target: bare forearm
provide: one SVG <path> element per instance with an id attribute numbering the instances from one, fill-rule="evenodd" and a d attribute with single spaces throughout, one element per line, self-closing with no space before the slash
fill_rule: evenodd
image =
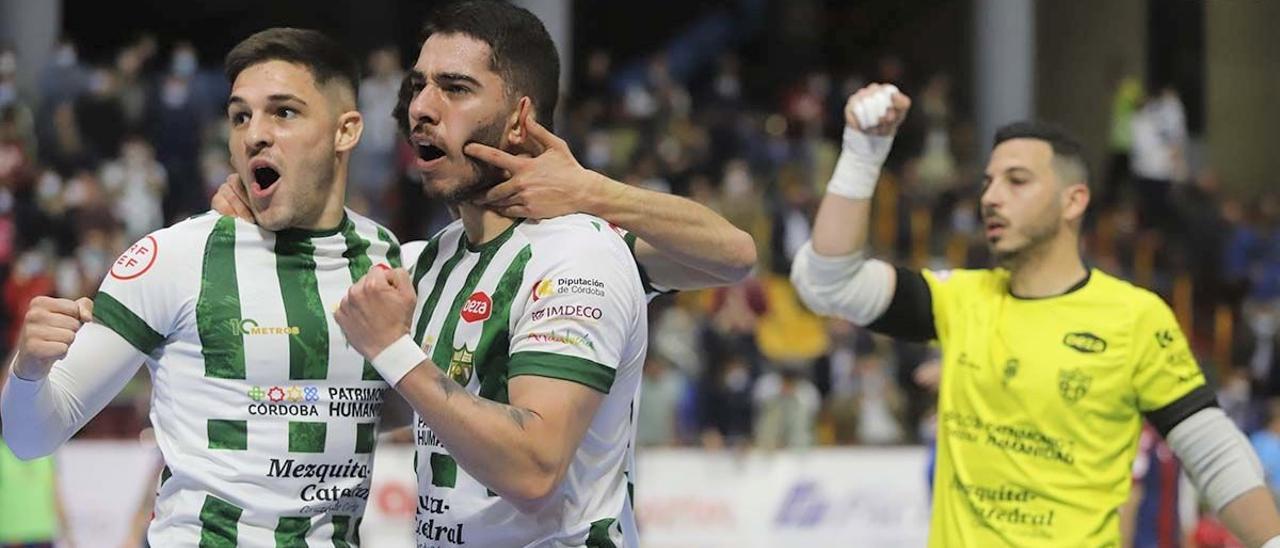
<path id="1" fill-rule="evenodd" d="M 586 212 L 598 216 L 635 234 L 664 255 L 679 263 L 713 274 L 724 281 L 737 281 L 746 276 L 756 262 L 755 244 L 750 235 L 739 229 L 706 206 L 685 198 L 632 186 L 592 173 L 601 180 L 600 188 L 605 190 L 593 196 Z"/>
<path id="2" fill-rule="evenodd" d="M 1227 526 L 1246 546 L 1257 547 L 1280 534 L 1280 516 L 1277 512 L 1275 503 L 1268 489 L 1264 487 L 1258 487 L 1244 493 L 1223 507 L 1219 515 Z"/>
<path id="3" fill-rule="evenodd" d="M 469 474 L 494 491 L 509 499 L 520 501 L 533 501 L 549 490 L 563 472 L 551 455 L 555 449 L 544 445 L 553 437 L 543 433 L 547 426 L 539 415 L 529 410 L 488 400 L 470 393 L 428 361 L 415 368 L 396 385 L 397 389 L 415 409 L 460 466 Z"/>
<path id="4" fill-rule="evenodd" d="M 871 201 L 867 199 L 852 199 L 828 193 L 821 202 L 814 224 L 812 238 L 814 251 L 823 256 L 843 256 L 865 250 L 868 237 L 871 207 Z"/>

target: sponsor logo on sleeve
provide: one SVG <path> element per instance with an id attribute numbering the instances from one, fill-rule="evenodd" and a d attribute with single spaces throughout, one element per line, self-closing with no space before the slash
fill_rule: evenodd
<path id="1" fill-rule="evenodd" d="M 566 331 L 555 331 L 551 332 L 538 332 L 530 333 L 527 337 L 530 341 L 544 343 L 550 343 L 561 344 L 570 346 L 595 350 L 594 343 L 587 334 L 577 334 Z"/>
<path id="2" fill-rule="evenodd" d="M 110 275 L 115 278 L 124 281 L 138 278 L 147 272 L 154 264 L 158 255 L 158 244 L 153 236 L 147 236 L 136 243 L 118 257 L 110 269 Z"/>
<path id="3" fill-rule="evenodd" d="M 602 297 L 606 296 L 606 283 L 593 278 L 573 277 L 565 277 L 561 278 L 550 278 L 541 280 L 534 285 L 532 292 L 532 297 L 535 302 L 554 295 L 575 294 Z"/>
<path id="4" fill-rule="evenodd" d="M 1156 332 L 1155 337 L 1158 346 L 1162 349 L 1166 348 L 1175 341 L 1176 338 L 1173 331 L 1169 329 L 1164 329 Z"/>
<path id="5" fill-rule="evenodd" d="M 599 307 L 588 306 L 577 304 L 564 304 L 560 305 L 548 305 L 542 308 L 535 310 L 530 313 L 531 320 L 535 322 L 557 318 L 574 318 L 594 320 L 599 320 L 603 318 L 604 313 Z"/>
<path id="6" fill-rule="evenodd" d="M 466 322 L 471 323 L 488 319 L 491 315 L 492 309 L 492 300 L 486 293 L 480 292 L 474 292 L 467 300 L 464 304 L 461 312 L 461 316 Z"/>
<path id="7" fill-rule="evenodd" d="M 1091 354 L 1104 352 L 1107 348 L 1107 342 L 1103 339 L 1091 333 L 1085 332 L 1075 332 L 1066 334 L 1063 340 L 1063 344 L 1079 352 Z"/>

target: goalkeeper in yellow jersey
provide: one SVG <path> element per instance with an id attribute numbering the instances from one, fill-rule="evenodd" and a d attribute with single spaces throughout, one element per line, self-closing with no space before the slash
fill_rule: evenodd
<path id="1" fill-rule="evenodd" d="M 868 257 L 866 246 L 871 196 L 894 134 L 910 106 L 910 100 L 890 85 L 873 84 L 855 93 L 847 103 L 842 152 L 816 219 L 812 240 L 797 254 L 791 277 L 803 301 L 818 313 L 843 317 L 878 332 L 909 340 L 937 340 L 943 354 L 937 461 L 929 546 L 1120 546 L 1119 510 L 1129 493 L 1131 468 L 1144 416 L 1166 437 L 1198 488 L 1235 534 L 1250 546 L 1280 547 L 1280 516 L 1264 484 L 1262 469 L 1247 440 L 1220 410 L 1169 308 L 1158 296 L 1085 265 L 1079 252 L 1081 223 L 1090 200 L 1087 169 L 1079 144 L 1059 128 L 1030 121 L 1000 128 L 984 175 L 981 206 L 986 238 L 999 267 L 990 270 L 914 271 Z"/>

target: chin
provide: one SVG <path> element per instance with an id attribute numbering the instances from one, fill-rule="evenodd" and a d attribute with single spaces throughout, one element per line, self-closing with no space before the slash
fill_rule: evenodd
<path id="1" fill-rule="evenodd" d="M 255 214 L 256 222 L 263 229 L 274 232 L 282 230 L 290 227 L 290 220 L 285 212 L 277 212 L 273 211 L 267 212 L 260 211 Z"/>
<path id="2" fill-rule="evenodd" d="M 428 198 L 444 200 L 453 203 L 469 200 L 483 193 L 487 188 L 482 186 L 474 175 L 465 179 L 454 177 L 429 177 L 424 174 L 422 178 L 422 185 L 424 193 Z"/>

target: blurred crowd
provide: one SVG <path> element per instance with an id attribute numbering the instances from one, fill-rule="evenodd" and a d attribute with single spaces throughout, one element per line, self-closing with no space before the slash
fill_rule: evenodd
<path id="1" fill-rule="evenodd" d="M 680 194 L 712 207 L 755 237 L 761 262 L 751 278 L 732 287 L 660 297 L 651 308 L 651 341 L 639 414 L 639 444 L 649 446 L 797 448 L 822 445 L 922 443 L 933 435 L 934 390 L 940 376 L 937 351 L 929 346 L 894 342 L 842 321 L 815 317 L 798 302 L 787 279 L 791 257 L 810 236 L 811 222 L 837 155 L 845 98 L 868 81 L 892 82 L 915 99 L 876 192 L 872 238 L 877 255 L 912 266 L 934 268 L 986 267 L 988 259 L 976 207 L 986 144 L 978 141 L 970 109 L 961 103 L 946 72 L 918 74 L 895 56 L 883 56 L 864 73 L 838 74 L 819 69 L 767 86 L 745 85 L 741 59 L 728 52 L 693 78 L 675 78 L 661 54 L 647 61 L 639 77 L 621 78 L 608 52 L 589 53 L 561 107 L 556 132 L 569 142 L 583 165 L 630 184 Z M 91 296 L 116 255 L 141 235 L 207 209 L 211 193 L 229 174 L 224 107 L 228 89 L 217 59 L 199 59 L 191 44 L 178 43 L 162 52 L 154 39 L 142 37 L 99 66 L 81 62 L 75 44 L 65 40 L 40 73 L 38 97 L 21 96 L 14 81 L 20 60 L 11 49 L 0 52 L 0 350 L 11 350 L 29 300 L 35 295 Z M 1225 409 L 1262 443 L 1280 447 L 1280 408 L 1266 402 L 1280 394 L 1280 194 L 1246 200 L 1225 194 L 1197 136 L 1190 134 L 1178 91 L 1117 76 L 1108 142 L 1087 144 L 1107 154 L 1104 165 L 1093 166 L 1094 204 L 1087 224 L 1086 257 L 1097 267 L 1155 290 L 1172 302 Z M 391 116 L 405 66 L 395 47 L 369 52 L 359 96 L 367 127 L 352 163 L 349 205 L 392 227 L 403 242 L 424 237 L 450 221 L 446 207 L 425 201 L 407 170 L 413 153 L 399 141 Z M 85 436 L 134 437 L 145 424 L 146 374 L 85 430 Z"/>

